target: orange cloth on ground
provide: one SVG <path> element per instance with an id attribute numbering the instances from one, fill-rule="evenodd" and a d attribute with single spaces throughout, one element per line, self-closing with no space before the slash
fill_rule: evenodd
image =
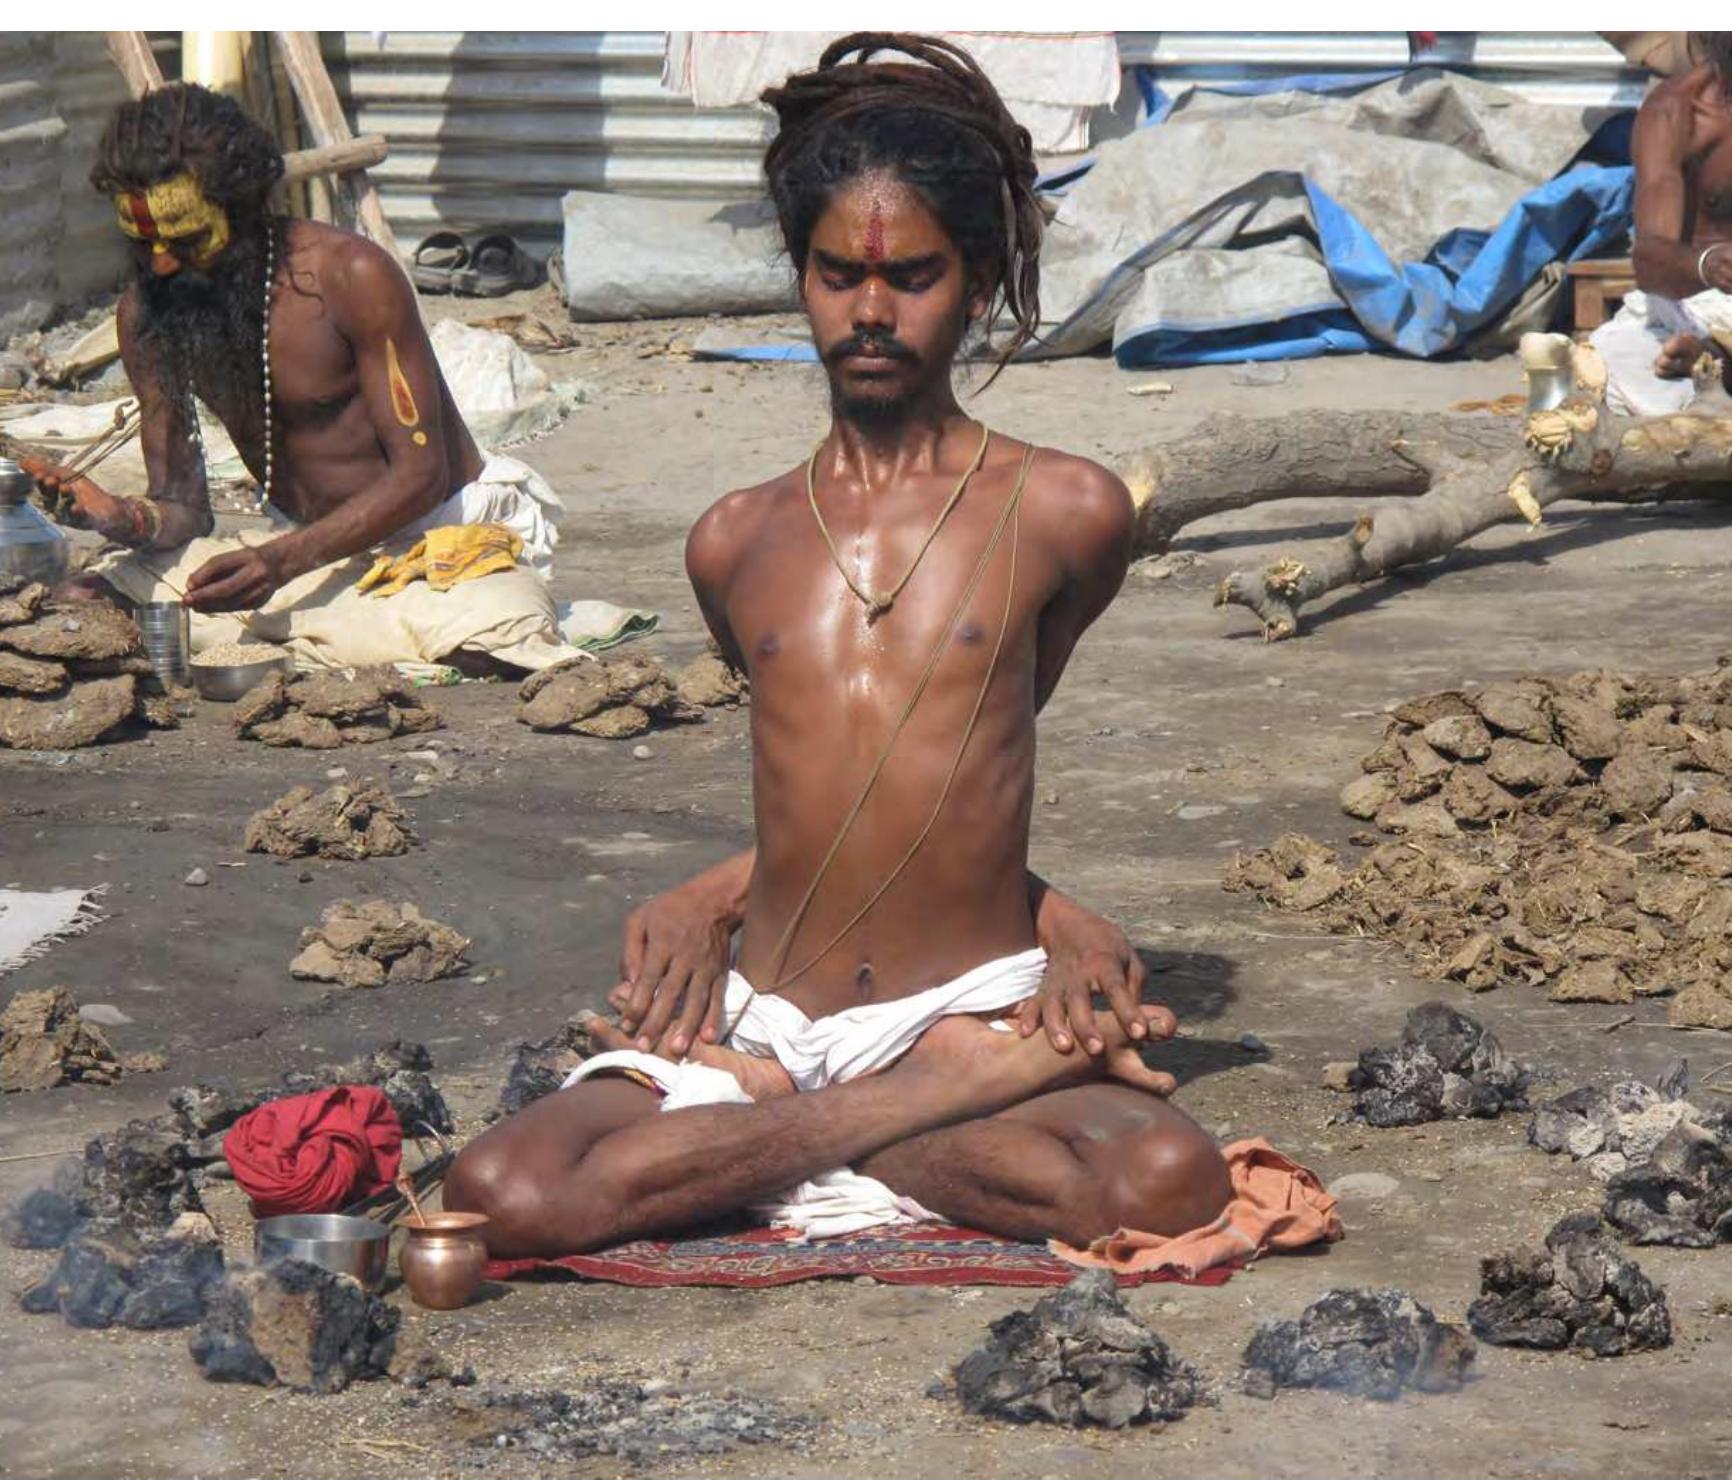
<path id="1" fill-rule="evenodd" d="M 1253 1259 L 1266 1252 L 1295 1250 L 1320 1241 L 1337 1241 L 1343 1234 L 1336 1198 L 1326 1192 L 1316 1174 L 1283 1155 L 1260 1137 L 1232 1143 L 1223 1149 L 1233 1191 L 1225 1210 L 1210 1224 L 1181 1235 L 1169 1237 L 1123 1229 L 1094 1241 L 1084 1251 L 1054 1239 L 1048 1243 L 1055 1254 L 1080 1265 L 1103 1267 L 1126 1273 L 1170 1269 L 1186 1277 L 1231 1261 Z"/>

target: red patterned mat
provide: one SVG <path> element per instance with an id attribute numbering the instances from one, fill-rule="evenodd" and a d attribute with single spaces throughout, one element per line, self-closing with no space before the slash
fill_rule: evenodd
<path id="1" fill-rule="evenodd" d="M 746 1288 L 772 1287 L 812 1279 L 869 1276 L 887 1284 L 952 1285 L 1059 1286 L 1073 1278 L 1079 1269 L 1039 1245 L 1005 1240 L 977 1231 L 932 1224 L 883 1228 L 852 1237 L 798 1243 L 766 1227 L 679 1241 L 633 1241 L 596 1254 L 490 1262 L 486 1275 L 495 1279 L 562 1272 L 584 1278 L 638 1287 L 715 1286 Z M 1226 1284 L 1238 1267 L 1225 1265 L 1188 1280 L 1163 1271 L 1119 1277 L 1123 1285 L 1170 1281 L 1207 1286 Z"/>

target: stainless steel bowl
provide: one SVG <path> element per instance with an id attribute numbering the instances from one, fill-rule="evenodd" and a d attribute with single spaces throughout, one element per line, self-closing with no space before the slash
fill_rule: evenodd
<path id="1" fill-rule="evenodd" d="M 189 666 L 193 686 L 201 697 L 213 701 L 230 702 L 238 700 L 270 674 L 277 671 L 287 674 L 293 672 L 293 659 L 289 654 L 242 665 L 201 665 L 196 658 Z"/>
<path id="2" fill-rule="evenodd" d="M 379 1221 L 336 1214 L 277 1216 L 260 1221 L 255 1227 L 255 1255 L 259 1262 L 288 1258 L 304 1261 L 334 1273 L 352 1276 L 370 1293 L 381 1289 L 387 1272 L 391 1229 Z"/>

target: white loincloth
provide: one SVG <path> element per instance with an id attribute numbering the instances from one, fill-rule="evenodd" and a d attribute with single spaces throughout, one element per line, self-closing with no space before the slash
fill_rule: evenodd
<path id="1" fill-rule="evenodd" d="M 758 1057 L 776 1059 L 802 1093 L 855 1079 L 891 1064 L 940 1018 L 956 1014 L 981 1014 L 1021 1003 L 1036 992 L 1045 974 L 1046 952 L 1037 948 L 982 964 L 947 983 L 898 1000 L 866 1004 L 812 1021 L 786 998 L 757 993 L 738 972 L 729 973 L 723 1019 L 732 1026 L 725 1046 Z M 938 1216 L 874 1178 L 841 1168 L 817 1176 L 752 1209 L 774 1226 L 794 1229 L 801 1239 L 834 1237 L 881 1225 L 931 1221 Z M 634 1069 L 664 1090 L 663 1112 L 705 1105 L 754 1103 L 731 1072 L 627 1049 L 605 1053 L 587 1060 L 565 1079 L 568 1087 L 605 1070 Z"/>
<path id="2" fill-rule="evenodd" d="M 379 547 L 385 554 L 403 555 L 427 529 L 459 524 L 501 523 L 523 538 L 525 549 L 516 568 L 460 583 L 444 593 L 419 580 L 390 596 L 363 595 L 355 586 L 372 564 L 374 552 L 364 552 L 306 573 L 278 590 L 246 625 L 231 614 L 191 614 L 192 652 L 252 635 L 289 647 L 304 668 L 340 668 L 389 663 L 434 663 L 461 651 L 486 654 L 524 669 L 541 669 L 577 656 L 580 650 L 561 633 L 558 610 L 548 589 L 561 501 L 537 472 L 512 457 L 486 453 L 481 476 Z M 270 526 L 229 537 L 200 537 L 172 551 L 112 551 L 89 568 L 131 601 L 174 600 L 200 566 L 215 556 L 263 543 L 301 527 L 273 508 Z"/>
<path id="3" fill-rule="evenodd" d="M 1732 295 L 1709 289 L 1680 301 L 1633 289 L 1624 299 L 1617 315 L 1590 333 L 1590 342 L 1604 359 L 1608 373 L 1607 404 L 1613 411 L 1628 415 L 1655 416 L 1684 412 L 1700 393 L 1690 376 L 1669 380 L 1656 374 L 1653 367 L 1663 345 L 1675 335 L 1686 332 L 1714 345 L 1717 334 L 1732 340 Z"/>

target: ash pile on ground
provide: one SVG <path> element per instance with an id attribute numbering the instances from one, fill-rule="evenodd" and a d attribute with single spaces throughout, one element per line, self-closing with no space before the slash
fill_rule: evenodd
<path id="1" fill-rule="evenodd" d="M 1431 1310 L 1402 1290 L 1329 1290 L 1294 1321 L 1276 1321 L 1259 1326 L 1244 1354 L 1241 1386 L 1252 1397 L 1272 1398 L 1280 1388 L 1326 1388 L 1380 1400 L 1392 1400 L 1409 1387 L 1426 1393 L 1458 1391 L 1476 1352 L 1473 1342 L 1458 1326 L 1438 1321 Z"/>
<path id="2" fill-rule="evenodd" d="M 809 1420 L 773 1403 L 736 1394 L 687 1393 L 664 1381 L 637 1382 L 605 1380 L 585 1386 L 581 1392 L 478 1390 L 472 1395 L 403 1400 L 408 1407 L 431 1408 L 447 1417 L 476 1450 L 472 1464 L 485 1467 L 490 1457 L 517 1466 L 525 1455 L 554 1463 L 598 1455 L 614 1456 L 634 1468 L 657 1467 L 688 1456 L 720 1454 L 747 1445 L 796 1442 L 810 1430 Z"/>
<path id="3" fill-rule="evenodd" d="M 1379 1127 L 1405 1126 L 1447 1118 L 1493 1118 L 1506 1111 L 1525 1111 L 1532 1070 L 1508 1057 L 1497 1038 L 1476 1019 L 1441 1002 L 1427 1002 L 1410 1011 L 1398 1046 L 1363 1050 L 1344 1083 L 1354 1096 L 1350 1118 Z"/>
<path id="4" fill-rule="evenodd" d="M 747 694 L 744 680 L 715 654 L 698 657 L 679 675 L 670 675 L 658 660 L 647 655 L 608 661 L 585 656 L 543 670 L 526 679 L 519 690 L 518 721 L 539 732 L 566 732 L 603 739 L 630 738 L 647 732 L 654 723 L 699 720 L 703 708 L 739 704 Z"/>
<path id="5" fill-rule="evenodd" d="M 1620 1248 L 1596 1213 L 1578 1213 L 1560 1220 L 1546 1236 L 1544 1251 L 1519 1251 L 1486 1258 L 1481 1265 L 1481 1296 L 1469 1307 L 1468 1322 L 1475 1335 L 1490 1344 L 1554 1350 L 1568 1348 L 1596 1358 L 1667 1347 L 1672 1339 L 1670 1313 L 1664 1294 Z"/>
<path id="6" fill-rule="evenodd" d="M 299 952 L 288 967 L 296 979 L 329 982 L 348 988 L 376 988 L 387 984 L 426 983 L 456 975 L 466 968 L 470 941 L 451 927 L 425 917 L 412 903 L 374 900 L 357 903 L 340 899 L 325 909 L 319 925 L 303 930 Z"/>
<path id="7" fill-rule="evenodd" d="M 488 1119 L 495 1120 L 516 1114 L 530 1104 L 560 1089 L 568 1075 L 587 1058 L 593 1047 L 583 1019 L 572 1019 L 560 1027 L 553 1035 L 538 1041 L 520 1043 L 515 1050 L 497 1106 Z"/>
<path id="8" fill-rule="evenodd" d="M 275 671 L 236 702 L 231 721 L 237 735 L 273 746 L 330 749 L 441 729 L 444 722 L 438 713 L 424 704 L 417 691 L 391 666 L 356 669 L 352 677 L 318 674 L 289 677 Z"/>
<path id="9" fill-rule="evenodd" d="M 1030 1310 L 1013 1312 L 991 1323 L 989 1341 L 959 1363 L 954 1373 L 956 1396 L 968 1412 L 1019 1422 L 1041 1421 L 1076 1427 L 1095 1425 L 1112 1429 L 1176 1420 L 1207 1396 L 1202 1373 L 1174 1355 L 1162 1339 L 1126 1309 L 1111 1273 L 1088 1270 L 1060 1291 L 1044 1297 Z"/>
<path id="10" fill-rule="evenodd" d="M 104 601 L 52 602 L 48 587 L 37 583 L 0 598 L 0 747 L 33 750 L 70 750 L 120 738 L 135 724 L 173 729 L 180 723 L 178 705 L 158 681 L 145 654 L 141 634 L 131 618 Z"/>
<path id="11" fill-rule="evenodd" d="M 336 862 L 405 855 L 414 840 L 409 814 L 382 784 L 366 781 L 354 784 L 339 784 L 317 793 L 311 787 L 297 787 L 257 813 L 247 822 L 243 843 L 244 850 L 288 859 L 315 855 Z"/>
<path id="12" fill-rule="evenodd" d="M 1528 1133 L 1529 1143 L 1550 1154 L 1568 1154 L 1572 1159 L 1585 1162 L 1588 1172 L 1602 1184 L 1630 1167 L 1647 1162 L 1662 1140 L 1683 1120 L 1701 1125 L 1705 1114 L 1686 1098 L 1689 1074 L 1687 1061 L 1681 1061 L 1654 1086 L 1633 1079 L 1616 1082 L 1608 1089 L 1592 1085 L 1580 1087 L 1536 1106 Z"/>
<path id="13" fill-rule="evenodd" d="M 1397 941 L 1424 975 L 1455 979 L 1476 992 L 1508 984 L 1547 984 L 1552 1000 L 1625 1003 L 1640 995 L 1674 995 L 1667 1014 L 1674 1025 L 1732 1028 L 1732 768 L 1732 664 L 1683 678 L 1589 671 L 1558 680 L 1531 678 L 1420 698 L 1396 708 L 1385 738 L 1342 792 L 1343 808 L 1403 841 L 1379 844 L 1370 833 L 1352 839 L 1374 847 L 1356 867 L 1314 839 L 1289 833 L 1271 848 L 1234 859 L 1225 886 L 1310 915 L 1331 930 Z"/>
<path id="14" fill-rule="evenodd" d="M 17 993 L 0 1014 L 0 1092 L 20 1092 L 47 1089 L 74 1083 L 110 1086 L 124 1074 L 156 1071 L 165 1067 L 162 1056 L 153 1052 L 118 1056 L 99 1027 L 85 1020 L 72 993 L 62 986 Z"/>

